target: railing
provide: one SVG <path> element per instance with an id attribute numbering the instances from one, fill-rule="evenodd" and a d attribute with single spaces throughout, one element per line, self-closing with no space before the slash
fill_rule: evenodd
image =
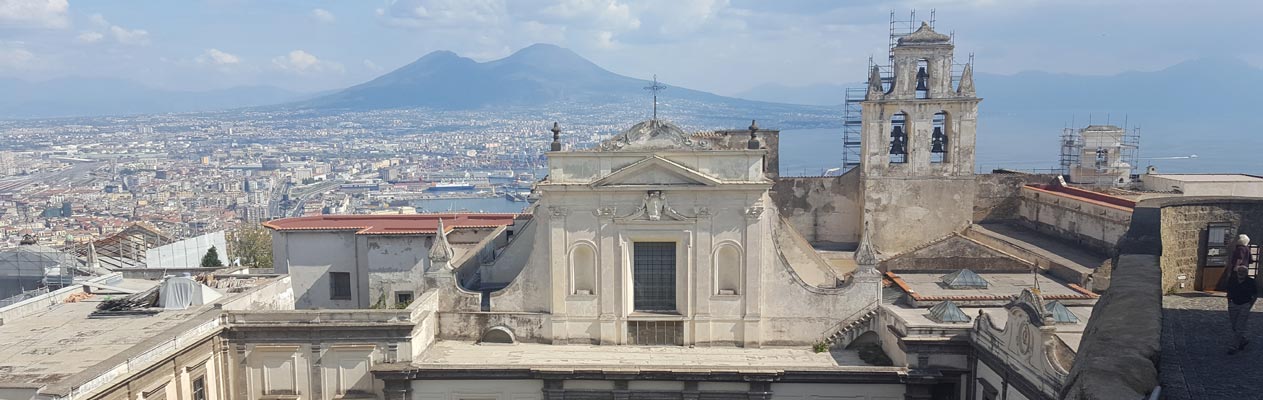
<path id="1" fill-rule="evenodd" d="M 844 329 L 853 322 L 859 320 L 861 316 L 874 310 L 880 305 L 880 298 L 867 304 L 840 321 L 823 332 L 822 333 L 826 340 L 832 337 L 832 335 L 839 331 Z"/>
<path id="2" fill-rule="evenodd" d="M 43 287 L 23 292 L 5 299 L 0 299 L 0 308 L 3 308 L 15 304 L 24 300 L 40 296 L 49 292 L 48 287 Z"/>
<path id="3" fill-rule="evenodd" d="M 118 378 L 134 372 L 142 371 L 154 362 L 173 355 L 181 349 L 205 339 L 209 335 L 216 333 L 222 326 L 220 319 L 217 314 L 215 317 L 141 353 L 132 357 L 90 380 L 74 388 L 65 396 L 54 398 L 58 400 L 75 400 L 102 387 Z"/>

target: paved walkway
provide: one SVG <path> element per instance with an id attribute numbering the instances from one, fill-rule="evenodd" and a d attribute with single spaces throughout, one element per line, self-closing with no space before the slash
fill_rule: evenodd
<path id="1" fill-rule="evenodd" d="M 1171 400 L 1263 399 L 1263 301 L 1256 303 L 1250 321 L 1250 346 L 1244 351 L 1231 356 L 1226 354 L 1230 340 L 1225 298 L 1221 296 L 1195 295 L 1164 296 L 1163 327 L 1160 372 L 1164 398 Z"/>

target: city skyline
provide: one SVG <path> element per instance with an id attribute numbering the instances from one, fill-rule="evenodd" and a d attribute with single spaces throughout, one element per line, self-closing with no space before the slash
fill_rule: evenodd
<path id="1" fill-rule="evenodd" d="M 433 51 L 449 50 L 479 61 L 495 60 L 534 43 L 550 43 L 569 48 L 616 73 L 646 79 L 656 72 L 667 83 L 730 96 L 761 85 L 801 86 L 858 82 L 870 56 L 883 54 L 889 12 L 905 20 L 908 9 L 918 9 L 917 19 L 929 20 L 930 9 L 937 9 L 940 30 L 969 32 L 955 37 L 959 50 L 986 55 L 977 66 L 980 72 L 1007 74 L 1030 70 L 1072 74 L 1105 75 L 1129 71 L 1154 71 L 1189 60 L 1209 57 L 1242 59 L 1256 68 L 1263 64 L 1263 53 L 1249 45 L 1248 17 L 1263 6 L 1243 1 L 1221 1 L 1206 7 L 1191 8 L 1174 1 L 1147 2 L 1121 1 L 1076 8 L 1067 3 L 972 1 L 829 2 L 823 1 L 776 2 L 722 1 L 659 3 L 614 1 L 500 1 L 278 2 L 260 3 L 226 0 L 173 4 L 160 3 L 70 2 L 63 0 L 0 0 L 0 77 L 33 81 L 69 77 L 91 77 L 133 80 L 162 89 L 204 90 L 243 86 L 269 85 L 305 92 L 339 89 L 371 79 Z M 1241 12 L 1221 13 L 1223 7 Z"/>

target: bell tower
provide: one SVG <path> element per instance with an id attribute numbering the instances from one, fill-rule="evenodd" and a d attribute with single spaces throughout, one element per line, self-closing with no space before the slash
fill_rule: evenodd
<path id="1" fill-rule="evenodd" d="M 883 253 L 894 254 L 964 229 L 972 222 L 974 198 L 976 190 L 974 171 L 977 108 L 980 101 L 975 95 L 971 63 L 964 66 L 957 84 L 953 88 L 953 45 L 950 37 L 936 32 L 924 21 L 916 31 L 901 37 L 891 51 L 892 75 L 884 79 L 878 66 L 871 69 L 865 99 L 862 103 L 861 172 L 863 195 L 864 221 L 873 227 L 872 245 Z"/>

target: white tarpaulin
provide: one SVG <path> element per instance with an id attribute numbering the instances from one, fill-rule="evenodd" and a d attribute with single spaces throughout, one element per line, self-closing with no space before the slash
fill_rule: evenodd
<path id="1" fill-rule="evenodd" d="M 170 277 L 163 282 L 159 291 L 159 303 L 165 309 L 185 309 L 191 306 L 202 305 L 217 299 L 223 296 L 213 289 L 200 283 L 189 277 Z"/>

